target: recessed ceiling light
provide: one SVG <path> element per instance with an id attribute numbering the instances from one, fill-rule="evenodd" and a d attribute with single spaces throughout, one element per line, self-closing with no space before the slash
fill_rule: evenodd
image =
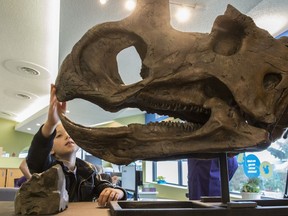
<path id="1" fill-rule="evenodd" d="M 107 0 L 99 0 L 100 4 L 104 5 L 105 4 L 109 1 Z"/>
<path id="2" fill-rule="evenodd" d="M 180 22 L 184 22 L 189 20 L 191 13 L 189 9 L 187 8 L 189 7 L 182 6 L 179 8 L 178 9 L 176 13 L 176 19 Z"/>
<path id="3" fill-rule="evenodd" d="M 27 128 L 28 131 L 31 131 L 31 128 Z"/>
<path id="4" fill-rule="evenodd" d="M 125 4 L 125 8 L 130 11 L 134 10 L 136 6 L 136 1 L 134 0 L 127 0 Z"/>
<path id="5" fill-rule="evenodd" d="M 38 127 L 42 125 L 39 123 L 37 123 L 36 126 L 38 126 Z"/>

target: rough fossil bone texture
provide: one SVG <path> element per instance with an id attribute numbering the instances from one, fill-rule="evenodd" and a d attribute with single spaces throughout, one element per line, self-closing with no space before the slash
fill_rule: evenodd
<path id="1" fill-rule="evenodd" d="M 62 169 L 60 165 L 55 165 L 49 169 L 44 172 L 39 174 L 37 173 L 33 174 L 31 178 L 21 186 L 16 195 L 15 202 L 14 201 L 15 213 L 17 215 L 50 215 L 58 213 L 65 210 L 68 206 L 69 196 L 66 190 L 66 186 L 65 177 Z"/>
<path id="2" fill-rule="evenodd" d="M 138 0 L 136 10 L 128 17 L 119 21 L 100 24 L 89 30 L 75 45 L 72 51 L 66 58 L 62 65 L 56 81 L 58 100 L 65 101 L 80 98 L 87 100 L 110 112 L 115 112 L 127 107 L 135 107 L 148 112 L 162 114 L 182 119 L 185 123 L 159 123 L 144 125 L 135 124 L 118 128 L 91 128 L 78 125 L 61 115 L 64 126 L 79 146 L 96 156 L 117 164 L 128 164 L 137 159 L 150 160 L 154 159 L 181 158 L 195 156 L 208 157 L 211 153 L 256 151 L 267 148 L 273 140 L 277 139 L 287 125 L 288 47 L 288 38 L 275 39 L 266 31 L 257 27 L 251 18 L 243 14 L 229 4 L 224 14 L 217 17 L 210 34 L 176 31 L 170 24 L 169 0 Z M 141 76 L 144 80 L 125 86 L 118 72 L 116 57 L 120 51 L 131 46 L 135 47 L 142 61 Z"/>

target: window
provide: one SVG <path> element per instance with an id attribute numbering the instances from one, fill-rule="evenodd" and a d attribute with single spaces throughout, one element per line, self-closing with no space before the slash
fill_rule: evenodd
<path id="1" fill-rule="evenodd" d="M 237 170 L 230 182 L 229 185 L 230 192 L 240 194 L 242 185 L 244 184 L 251 174 L 256 175 L 261 179 L 261 190 L 262 196 L 270 198 L 283 198 L 287 179 L 288 157 L 288 140 L 279 139 L 267 149 L 260 152 L 248 152 L 237 155 L 237 159 L 239 165 Z M 164 176 L 167 184 L 187 187 L 188 180 L 187 176 L 188 172 L 187 165 L 187 159 L 181 160 L 157 161 L 146 161 L 146 182 L 152 182 L 157 180 L 157 176 Z M 251 163 L 250 157 L 260 160 Z M 249 168 L 253 171 L 249 174 Z"/>
<path id="2" fill-rule="evenodd" d="M 272 198 L 283 198 L 285 190 L 287 176 L 288 160 L 288 140 L 284 139 L 279 139 L 274 143 L 267 149 L 263 151 L 259 152 L 252 152 L 240 154 L 238 156 L 238 161 L 239 165 L 238 169 L 230 182 L 230 191 L 240 193 L 241 187 L 246 180 L 250 177 L 259 177 L 261 184 L 260 191 L 261 189 L 262 196 Z M 255 159 L 255 163 L 248 161 L 249 157 L 253 157 Z M 252 167 L 253 172 L 249 173 L 249 167 Z M 253 175 L 254 172 L 256 176 L 248 176 L 251 174 Z"/>
<path id="3" fill-rule="evenodd" d="M 283 198 L 284 195 L 287 176 L 288 162 L 288 139 L 284 139 L 282 138 L 273 143 L 268 149 L 261 152 L 250 152 L 240 154 L 237 156 L 239 165 L 237 170 L 230 182 L 230 192 L 240 193 L 241 187 L 250 175 L 255 175 L 261 179 L 261 190 L 263 195 L 267 197 L 278 198 Z M 157 176 L 164 176 L 167 183 L 168 184 L 183 186 L 187 186 L 188 179 L 187 176 L 188 172 L 187 163 L 187 159 L 175 160 L 152 162 L 146 162 L 146 182 L 152 182 L 157 180 Z M 152 114 L 146 114 L 146 123 L 150 122 L 170 120 L 167 116 L 160 116 Z M 253 162 L 249 164 L 246 162 L 255 160 L 245 160 L 250 157 L 255 158 L 257 163 Z"/>
<path id="4" fill-rule="evenodd" d="M 150 162 L 146 162 L 146 181 L 157 181 L 157 176 L 164 176 L 167 184 L 182 186 L 187 186 L 187 180 L 188 182 L 187 175 L 187 171 L 188 173 L 187 166 L 187 161 L 188 160 L 185 159 L 181 160 L 174 160 L 164 161 Z M 152 174 L 147 174 L 150 172 Z"/>
<path id="5" fill-rule="evenodd" d="M 155 163 L 156 169 L 156 179 L 158 175 L 159 176 L 164 176 L 167 183 L 176 184 L 178 184 L 179 179 L 178 178 L 179 174 L 178 173 L 178 161 L 161 161 Z"/>

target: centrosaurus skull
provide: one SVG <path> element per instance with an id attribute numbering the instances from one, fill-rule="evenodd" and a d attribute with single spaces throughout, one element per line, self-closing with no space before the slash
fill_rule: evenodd
<path id="1" fill-rule="evenodd" d="M 258 151 L 266 148 L 281 135 L 287 125 L 288 51 L 288 38 L 275 39 L 266 31 L 258 28 L 250 17 L 242 14 L 229 4 L 225 14 L 217 17 L 210 34 L 177 31 L 170 26 L 169 0 L 138 0 L 137 6 L 132 15 L 120 21 L 100 24 L 89 30 L 75 45 L 63 63 L 56 81 L 58 100 L 65 101 L 80 98 L 87 100 L 110 112 L 115 112 L 128 107 L 132 107 L 152 113 L 162 114 L 181 119 L 186 122 L 178 123 L 155 123 L 146 125 L 134 124 L 117 128 L 91 128 L 78 125 L 61 115 L 62 122 L 67 131 L 80 147 L 98 157 L 116 164 L 127 164 L 136 160 L 157 160 L 183 158 L 194 156 L 206 157 L 210 155 L 227 152 L 238 153 L 246 151 Z M 141 76 L 143 80 L 133 84 L 125 85 L 118 72 L 116 57 L 120 51 L 131 46 L 135 47 L 142 61 Z"/>

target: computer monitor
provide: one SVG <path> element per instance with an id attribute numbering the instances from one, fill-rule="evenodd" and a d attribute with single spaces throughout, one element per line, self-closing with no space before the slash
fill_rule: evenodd
<path id="1" fill-rule="evenodd" d="M 102 159 L 99 158 L 92 155 L 87 155 L 86 153 L 85 157 L 85 161 L 92 163 L 92 164 L 102 166 Z"/>
<path id="2" fill-rule="evenodd" d="M 142 171 L 140 171 L 136 170 L 136 164 L 132 164 L 134 165 L 123 166 L 122 169 L 122 177 L 121 175 L 122 188 L 124 188 L 126 190 L 134 193 L 134 200 L 138 200 L 138 186 L 143 184 L 142 181 Z"/>
<path id="3" fill-rule="evenodd" d="M 134 192 L 136 188 L 136 166 L 134 165 L 129 165 L 127 166 L 123 166 L 122 169 L 122 174 L 121 179 L 122 183 L 122 187 L 127 190 L 130 191 Z"/>

